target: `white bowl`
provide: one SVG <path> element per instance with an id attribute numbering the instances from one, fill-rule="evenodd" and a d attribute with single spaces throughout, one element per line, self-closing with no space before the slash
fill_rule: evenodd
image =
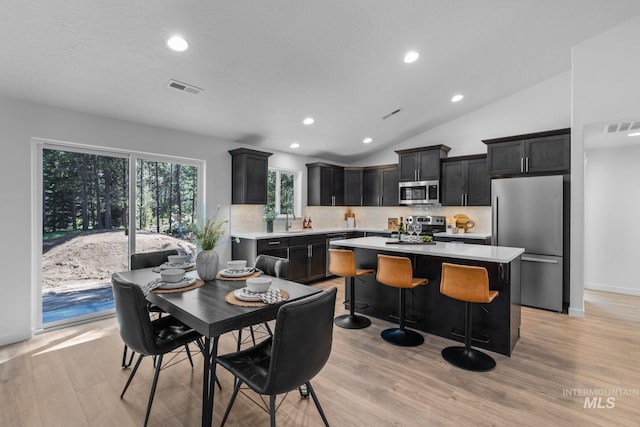
<path id="1" fill-rule="evenodd" d="M 168 258 L 168 263 L 170 264 L 174 264 L 178 265 L 183 264 L 187 261 L 188 257 L 187 255 L 169 255 Z"/>
<path id="2" fill-rule="evenodd" d="M 251 292 L 258 293 L 262 293 L 267 292 L 271 285 L 272 279 L 268 277 L 256 277 L 254 278 L 248 278 L 246 281 L 247 287 Z"/>
<path id="3" fill-rule="evenodd" d="M 246 269 L 247 260 L 232 260 L 227 262 L 227 269 L 230 271 L 241 271 Z"/>
<path id="4" fill-rule="evenodd" d="M 174 283 L 178 282 L 183 279 L 185 275 L 185 271 L 182 269 L 165 269 L 160 272 L 161 277 L 163 282 L 168 283 Z"/>

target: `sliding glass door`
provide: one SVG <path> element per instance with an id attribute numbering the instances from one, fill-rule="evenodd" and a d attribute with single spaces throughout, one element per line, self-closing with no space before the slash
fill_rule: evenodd
<path id="1" fill-rule="evenodd" d="M 128 270 L 130 253 L 173 248 L 195 257 L 195 246 L 190 242 L 189 225 L 196 220 L 200 194 L 202 162 L 144 155 L 43 142 L 38 144 L 41 174 L 41 250 L 36 307 L 38 329 L 49 328 L 111 314 L 114 310 L 110 279 L 112 272 Z"/>

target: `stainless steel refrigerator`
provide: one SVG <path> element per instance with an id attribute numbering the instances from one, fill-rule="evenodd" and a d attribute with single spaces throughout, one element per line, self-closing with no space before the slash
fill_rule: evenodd
<path id="1" fill-rule="evenodd" d="M 521 302 L 524 305 L 558 311 L 562 311 L 563 295 L 563 253 L 564 245 L 563 214 L 564 208 L 563 175 L 492 179 L 492 243 L 499 246 L 520 247 L 526 249 L 521 258 Z"/>

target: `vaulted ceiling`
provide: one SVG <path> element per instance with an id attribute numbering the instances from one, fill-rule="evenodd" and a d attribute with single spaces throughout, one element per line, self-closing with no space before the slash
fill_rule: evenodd
<path id="1" fill-rule="evenodd" d="M 0 21 L 0 94 L 6 96 L 114 118 L 202 134 L 274 150 L 287 151 L 347 163 L 391 145 L 570 69 L 572 46 L 640 14 L 640 2 L 633 0 L 305 0 L 163 1 L 4 0 Z M 187 39 L 190 48 L 182 53 L 169 50 L 165 41 L 175 33 Z M 195 95 L 166 87 L 171 78 L 204 90 Z M 406 65 L 402 59 L 409 49 L 421 53 L 418 61 Z M 454 104 L 449 99 L 460 92 L 465 98 Z M 308 115 L 316 120 L 311 126 L 301 124 Z M 296 150 L 289 147 L 294 141 L 301 145 Z M 365 136 L 374 141 L 363 145 Z M 401 111 L 383 120 L 387 113 Z"/>

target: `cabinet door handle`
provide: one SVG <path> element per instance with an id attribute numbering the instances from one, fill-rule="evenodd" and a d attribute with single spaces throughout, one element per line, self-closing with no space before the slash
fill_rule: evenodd
<path id="1" fill-rule="evenodd" d="M 524 160 L 521 156 L 520 166 L 521 172 L 524 172 Z"/>
<path id="2" fill-rule="evenodd" d="M 271 241 L 273 242 L 269 242 L 268 245 L 278 245 L 282 242 L 278 241 Z"/>
<path id="3" fill-rule="evenodd" d="M 307 254 L 308 258 L 312 258 L 312 245 L 308 245 L 308 252 Z"/>
<path id="4" fill-rule="evenodd" d="M 417 181 L 420 181 L 421 179 L 421 171 L 419 168 L 417 171 Z"/>
<path id="5" fill-rule="evenodd" d="M 528 172 L 529 172 L 529 157 L 526 157 L 525 162 L 525 171 Z"/>
<path id="6" fill-rule="evenodd" d="M 464 198 L 465 196 L 465 201 L 464 205 L 467 206 L 468 206 L 468 193 L 465 193 Z"/>
<path id="7" fill-rule="evenodd" d="M 380 196 L 380 204 L 378 205 L 383 206 L 383 196 Z"/>
<path id="8" fill-rule="evenodd" d="M 464 206 L 464 193 L 462 193 L 461 196 L 461 206 Z"/>

